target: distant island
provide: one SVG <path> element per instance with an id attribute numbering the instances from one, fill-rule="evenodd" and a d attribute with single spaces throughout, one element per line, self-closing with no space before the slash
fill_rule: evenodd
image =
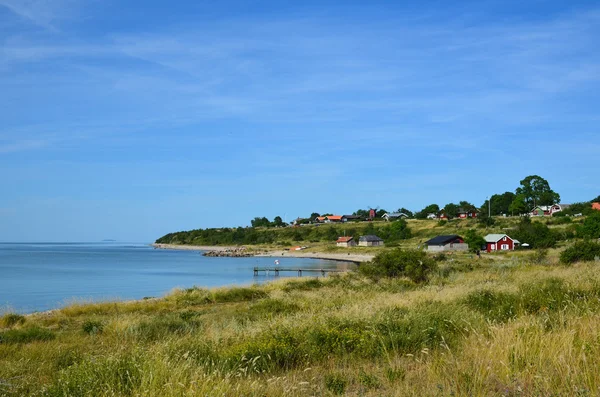
<path id="1" fill-rule="evenodd" d="M 112 239 L 106 239 L 102 240 L 102 242 L 115 242 L 118 240 Z"/>

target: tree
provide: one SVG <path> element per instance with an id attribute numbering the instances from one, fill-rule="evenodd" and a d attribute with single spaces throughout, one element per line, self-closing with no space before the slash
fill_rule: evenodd
<path id="1" fill-rule="evenodd" d="M 284 226 L 285 224 L 280 216 L 276 216 L 273 221 L 272 226 L 279 227 Z"/>
<path id="2" fill-rule="evenodd" d="M 477 250 L 481 250 L 486 244 L 486 242 L 484 238 L 478 234 L 477 233 L 474 229 L 469 229 L 465 234 L 465 239 L 464 237 L 465 243 L 467 243 L 469 247 L 469 248 L 472 252 L 476 252 Z"/>
<path id="3" fill-rule="evenodd" d="M 408 226 L 406 221 L 402 219 L 392 222 L 388 229 L 388 234 L 387 238 L 392 241 L 410 238 L 411 232 Z"/>
<path id="4" fill-rule="evenodd" d="M 407 208 L 401 207 L 403 208 L 398 208 L 397 212 L 399 213 L 408 215 L 409 218 L 411 218 L 416 215 L 410 210 L 405 209 Z"/>
<path id="5" fill-rule="evenodd" d="M 430 204 L 414 215 L 418 219 L 426 219 L 428 215 L 432 213 L 437 215 L 439 213 L 440 209 L 438 205 L 436 204 Z"/>
<path id="6" fill-rule="evenodd" d="M 376 218 L 382 218 L 384 214 L 388 213 L 387 212 L 387 211 L 383 209 L 380 209 L 376 211 Z"/>
<path id="7" fill-rule="evenodd" d="M 365 219 L 369 217 L 369 212 L 368 210 L 360 209 L 353 213 L 354 216 L 360 216 L 360 217 Z"/>
<path id="8" fill-rule="evenodd" d="M 310 216 L 310 220 L 314 221 L 317 217 L 320 217 L 320 214 L 315 212 L 313 212 Z"/>
<path id="9" fill-rule="evenodd" d="M 547 180 L 537 175 L 530 175 L 519 182 L 521 186 L 516 189 L 516 195 L 523 195 L 528 211 L 538 205 L 551 205 L 560 202 L 560 195 L 551 189 Z"/>
<path id="10" fill-rule="evenodd" d="M 592 200 L 590 201 L 593 202 L 600 202 L 600 194 L 599 196 Z"/>
<path id="11" fill-rule="evenodd" d="M 457 204 L 451 203 L 447 203 L 443 210 L 446 215 L 449 219 L 454 218 L 458 217 L 459 207 Z"/>
<path id="12" fill-rule="evenodd" d="M 459 204 L 459 208 L 463 209 L 465 211 L 474 211 L 477 209 L 474 205 L 467 201 L 460 201 Z"/>
<path id="13" fill-rule="evenodd" d="M 271 224 L 271 222 L 265 217 L 255 217 L 251 222 L 252 227 L 269 227 Z"/>
<path id="14" fill-rule="evenodd" d="M 517 194 L 512 202 L 509 207 L 509 212 L 513 215 L 520 215 L 526 213 L 531 209 L 527 205 L 526 198 L 524 194 Z"/>
<path id="15" fill-rule="evenodd" d="M 486 200 L 479 210 L 486 213 L 490 212 L 492 216 L 496 216 L 504 214 L 511 214 L 510 207 L 516 196 L 513 192 L 506 192 L 502 194 L 495 194 L 491 196 L 490 201 Z"/>

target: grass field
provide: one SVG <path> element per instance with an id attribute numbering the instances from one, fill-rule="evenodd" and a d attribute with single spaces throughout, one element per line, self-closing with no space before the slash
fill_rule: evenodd
<path id="1" fill-rule="evenodd" d="M 557 264 L 555 251 L 540 261 L 528 252 L 491 256 L 480 259 L 460 256 L 447 258 L 426 285 L 416 285 L 405 279 L 388 279 L 375 283 L 354 273 L 318 279 L 308 277 L 283 280 L 260 286 L 207 290 L 196 288 L 174 291 L 164 298 L 129 302 L 72 305 L 56 311 L 25 316 L 6 314 L 0 320 L 0 396 L 183 396 L 206 395 L 250 396 L 361 395 L 481 396 L 490 395 L 600 395 L 600 278 L 597 263 L 582 263 L 567 267 Z"/>

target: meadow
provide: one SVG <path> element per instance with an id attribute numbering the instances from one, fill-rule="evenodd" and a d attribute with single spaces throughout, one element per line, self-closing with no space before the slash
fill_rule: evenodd
<path id="1" fill-rule="evenodd" d="M 0 320 L 0 396 L 189 396 L 204 395 L 255 396 L 357 395 L 483 396 L 596 395 L 600 393 L 600 281 L 597 262 L 584 262 L 567 266 L 557 263 L 558 250 L 550 250 L 548 255 L 525 252 L 491 255 L 478 259 L 467 255 L 438 257 L 438 266 L 426 283 L 416 284 L 405 278 L 384 278 L 374 281 L 357 273 L 321 278 L 308 277 L 284 279 L 258 286 L 176 290 L 163 298 L 93 304 L 75 304 L 55 311 L 24 316 L 7 313 Z"/>

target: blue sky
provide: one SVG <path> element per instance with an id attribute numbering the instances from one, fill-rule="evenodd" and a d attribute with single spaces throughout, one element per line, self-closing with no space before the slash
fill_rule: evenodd
<path id="1" fill-rule="evenodd" d="M 0 241 L 93 241 L 109 238 L 147 243 L 170 231 L 209 227 L 247 225 L 254 216 L 294 218 L 316 212 L 348 213 L 369 206 L 418 210 L 427 204 L 469 201 L 479 205 L 491 194 L 514 190 L 522 178 L 533 173 L 545 177 L 566 202 L 588 200 L 600 194 L 598 179 L 600 76 L 600 5 L 591 1 L 357 2 L 306 1 L 290 6 L 281 2 L 201 1 L 0 0 L 0 166 L 3 188 L 0 197 Z"/>

